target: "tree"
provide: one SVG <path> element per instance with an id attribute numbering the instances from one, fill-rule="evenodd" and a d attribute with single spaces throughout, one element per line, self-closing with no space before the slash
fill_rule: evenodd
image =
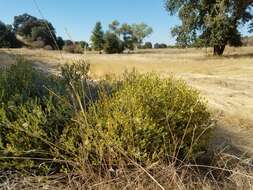
<path id="1" fill-rule="evenodd" d="M 155 49 L 160 49 L 169 47 L 167 45 L 163 43 L 159 44 L 160 43 L 155 43 L 154 46 Z"/>
<path id="2" fill-rule="evenodd" d="M 30 15 L 26 13 L 25 13 L 21 15 L 19 15 L 14 17 L 14 22 L 13 24 L 15 33 L 19 33 L 20 35 L 29 36 L 27 35 L 31 34 L 32 26 L 33 26 L 35 22 L 36 23 L 38 19 L 37 18 Z"/>
<path id="3" fill-rule="evenodd" d="M 57 42 L 58 47 L 61 51 L 62 49 L 65 44 L 64 39 L 63 41 L 62 37 L 58 36 L 56 42 L 57 40 Z"/>
<path id="4" fill-rule="evenodd" d="M 86 49 L 90 48 L 89 47 L 89 44 L 88 43 L 84 41 L 80 41 L 79 43 L 81 47 L 81 48 Z"/>
<path id="5" fill-rule="evenodd" d="M 94 29 L 92 33 L 91 39 L 92 43 L 92 48 L 97 51 L 101 51 L 103 49 L 104 39 L 104 31 L 103 33 L 101 22 L 97 22 Z"/>
<path id="6" fill-rule="evenodd" d="M 6 47 L 7 48 L 12 48 L 21 47 L 21 43 L 17 40 L 15 34 L 12 29 L 12 26 L 10 25 L 6 25 L 2 22 L 0 20 L 0 48 Z"/>
<path id="7" fill-rule="evenodd" d="M 111 24 L 109 24 L 109 30 L 114 33 L 118 35 L 120 35 L 120 28 L 119 30 L 120 23 L 116 20 L 114 20 L 114 22 L 113 20 Z"/>
<path id="8" fill-rule="evenodd" d="M 253 6 L 253 0 L 166 0 L 166 9 L 171 15 L 178 14 L 182 22 L 181 26 L 176 26 L 172 31 L 173 35 L 177 37 L 177 41 L 179 45 L 183 46 L 187 46 L 192 43 L 199 42 L 196 44 L 202 44 L 202 46 L 209 46 L 214 48 L 214 55 L 222 55 L 225 49 L 226 45 L 237 46 L 241 46 L 241 35 L 238 29 L 240 25 L 241 26 L 249 22 L 252 22 L 253 14 L 251 10 Z"/>
<path id="9" fill-rule="evenodd" d="M 70 40 L 65 40 L 64 44 L 65 42 L 65 45 L 70 46 L 68 45 L 73 45 L 74 43 Z"/>
<path id="10" fill-rule="evenodd" d="M 123 43 L 120 39 L 115 33 L 107 32 L 106 33 L 104 39 L 104 51 L 109 54 L 118 53 L 122 53 L 124 49 Z"/>
<path id="11" fill-rule="evenodd" d="M 136 41 L 136 39 L 134 35 L 133 34 L 132 28 L 129 24 L 125 23 L 120 27 L 119 31 L 122 36 L 124 44 L 124 48 L 131 50 L 135 49 L 134 48 L 134 44 Z"/>
<path id="12" fill-rule="evenodd" d="M 57 39 L 56 38 L 56 33 L 54 28 L 52 24 L 46 20 L 40 19 L 25 13 L 25 14 L 20 15 L 14 17 L 14 25 L 13 23 L 15 33 L 33 41 L 39 41 L 43 42 L 44 45 L 49 45 L 55 49 L 57 45 L 56 44 Z"/>
<path id="13" fill-rule="evenodd" d="M 133 34 L 133 35 L 136 39 L 137 45 L 141 45 L 142 44 L 144 39 L 150 35 L 153 31 L 153 29 L 147 25 L 143 23 L 139 24 L 134 24 L 131 26 Z"/>
<path id="14" fill-rule="evenodd" d="M 144 49 L 152 49 L 153 47 L 152 43 L 150 42 L 145 42 L 145 44 L 143 46 Z"/>
<path id="15" fill-rule="evenodd" d="M 189 38 L 188 37 L 186 33 L 185 34 L 181 26 L 177 26 L 175 27 L 171 30 L 172 37 L 176 37 L 176 46 L 183 48 L 184 48 L 188 47 L 191 43 L 191 39 Z"/>

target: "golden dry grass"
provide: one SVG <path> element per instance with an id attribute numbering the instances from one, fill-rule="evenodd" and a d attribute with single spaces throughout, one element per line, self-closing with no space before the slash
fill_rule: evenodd
<path id="1" fill-rule="evenodd" d="M 34 62 L 36 66 L 48 72 L 58 73 L 60 64 L 76 59 L 86 59 L 91 65 L 91 75 L 95 78 L 101 78 L 108 74 L 115 75 L 120 75 L 126 70 L 131 70 L 134 68 L 138 71 L 143 73 L 148 72 L 154 72 L 159 73 L 162 78 L 172 74 L 176 77 L 185 79 L 191 85 L 201 91 L 202 94 L 208 98 L 209 102 L 210 108 L 213 109 L 218 117 L 220 127 L 216 131 L 214 144 L 219 145 L 228 143 L 242 150 L 248 151 L 253 156 L 253 78 L 253 47 L 245 47 L 241 48 L 227 48 L 224 57 L 213 57 L 210 49 L 174 49 L 152 50 L 141 50 L 133 54 L 111 55 L 100 55 L 90 51 L 86 54 L 78 55 L 54 51 L 19 49 L 11 49 L 13 50 L 4 49 L 0 50 L 0 62 L 6 64 L 12 60 L 8 55 L 14 54 L 22 55 Z"/>

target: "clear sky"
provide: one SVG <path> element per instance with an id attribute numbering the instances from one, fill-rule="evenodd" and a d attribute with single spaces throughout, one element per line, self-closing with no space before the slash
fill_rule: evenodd
<path id="1" fill-rule="evenodd" d="M 45 18 L 51 22 L 56 29 L 57 35 L 61 36 L 65 39 L 68 39 L 70 35 L 72 40 L 82 40 L 89 41 L 91 32 L 96 22 L 101 20 L 104 30 L 106 30 L 110 22 L 115 19 L 122 23 L 126 22 L 130 24 L 143 22 L 151 26 L 154 30 L 154 32 L 146 41 L 172 44 L 174 41 L 170 35 L 170 28 L 180 23 L 177 17 L 173 17 L 169 16 L 164 7 L 164 0 L 36 0 Z M 34 3 L 34 0 L 0 0 L 0 19 L 7 24 L 13 24 L 13 17 L 20 14 L 27 13 L 37 17 L 42 18 Z M 242 28 L 243 34 L 247 34 L 247 29 Z"/>

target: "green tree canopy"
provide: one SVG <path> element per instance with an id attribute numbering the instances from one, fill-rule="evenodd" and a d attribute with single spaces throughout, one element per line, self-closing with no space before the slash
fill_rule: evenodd
<path id="1" fill-rule="evenodd" d="M 120 35 L 120 31 L 119 26 L 120 28 L 120 23 L 116 20 L 114 20 L 114 22 L 113 20 L 111 24 L 109 24 L 109 29 L 110 31 L 116 33 L 114 34 Z"/>
<path id="2" fill-rule="evenodd" d="M 214 47 L 214 55 L 222 55 L 226 46 L 226 45 L 237 46 L 241 46 L 241 34 L 238 29 L 240 25 L 241 26 L 249 22 L 252 22 L 253 14 L 251 9 L 253 6 L 253 0 L 166 0 L 166 9 L 171 15 L 178 14 L 178 15 L 182 22 L 182 24 L 172 29 L 172 35 L 176 36 L 177 38 L 178 45 L 182 46 L 186 46 L 196 42 L 202 46 L 207 46 Z"/>
<path id="3" fill-rule="evenodd" d="M 118 53 L 122 53 L 124 49 L 123 43 L 120 39 L 115 33 L 107 32 L 106 31 L 104 38 L 104 51 L 109 54 Z"/>
<path id="4" fill-rule="evenodd" d="M 58 36 L 56 42 L 57 40 L 57 44 L 60 50 L 62 49 L 65 44 L 64 39 L 63 41 L 62 37 L 59 36 L 59 38 Z"/>
<path id="5" fill-rule="evenodd" d="M 101 22 L 97 22 L 94 29 L 92 33 L 91 40 L 92 44 L 92 48 L 97 51 L 101 51 L 103 49 L 104 39 L 104 33 L 102 29 L 102 25 Z"/>
<path id="6" fill-rule="evenodd" d="M 135 37 L 137 41 L 137 44 L 140 45 L 144 42 L 142 41 L 151 34 L 152 34 L 153 30 L 153 29 L 146 24 L 145 23 L 142 23 L 138 24 L 134 24 L 131 26 L 133 34 Z"/>
<path id="7" fill-rule="evenodd" d="M 79 43 L 81 47 L 81 48 L 85 49 L 89 48 L 89 44 L 85 41 L 80 41 Z"/>
<path id="8" fill-rule="evenodd" d="M 25 13 L 25 14 L 20 15 L 14 17 L 14 25 L 13 23 L 15 33 L 27 38 L 31 39 L 33 41 L 42 41 L 45 45 L 49 45 L 53 47 L 54 49 L 58 45 L 55 44 L 56 40 L 56 33 L 54 28 L 52 24 L 46 20 L 40 19 Z"/>
<path id="9" fill-rule="evenodd" d="M 119 30 L 124 42 L 124 47 L 130 50 L 133 50 L 134 48 L 134 43 L 136 42 L 136 38 L 133 34 L 132 28 L 131 25 L 130 25 L 126 23 L 122 24 Z"/>
<path id="10" fill-rule="evenodd" d="M 0 23 L 0 48 L 6 47 L 11 48 L 20 47 L 21 45 L 21 44 L 16 38 L 15 33 L 14 33 L 11 25 L 5 25 L 1 20 Z"/>
<path id="11" fill-rule="evenodd" d="M 152 43 L 150 42 L 145 42 L 145 43 L 142 48 L 145 49 L 152 49 L 153 47 Z"/>

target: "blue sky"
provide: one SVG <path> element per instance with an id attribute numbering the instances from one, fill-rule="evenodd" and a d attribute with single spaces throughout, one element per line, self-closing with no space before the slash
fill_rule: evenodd
<path id="1" fill-rule="evenodd" d="M 171 44 L 175 42 L 170 35 L 170 28 L 180 23 L 177 17 L 173 17 L 169 16 L 164 7 L 164 0 L 71 0 L 36 0 L 45 18 L 51 22 L 56 29 L 58 35 L 62 36 L 65 39 L 69 39 L 68 34 L 70 35 L 72 40 L 82 40 L 89 41 L 91 32 L 96 22 L 101 20 L 104 30 L 107 30 L 108 25 L 111 21 L 116 19 L 123 24 L 125 22 L 130 23 L 138 23 L 143 22 L 151 26 L 154 30 L 154 32 L 146 41 L 165 43 Z M 33 0 L 0 0 L 0 20 L 8 24 L 13 23 L 13 17 L 20 14 L 27 13 L 40 18 L 41 16 L 36 7 Z M 244 27 L 242 30 L 245 35 L 247 31 Z"/>

